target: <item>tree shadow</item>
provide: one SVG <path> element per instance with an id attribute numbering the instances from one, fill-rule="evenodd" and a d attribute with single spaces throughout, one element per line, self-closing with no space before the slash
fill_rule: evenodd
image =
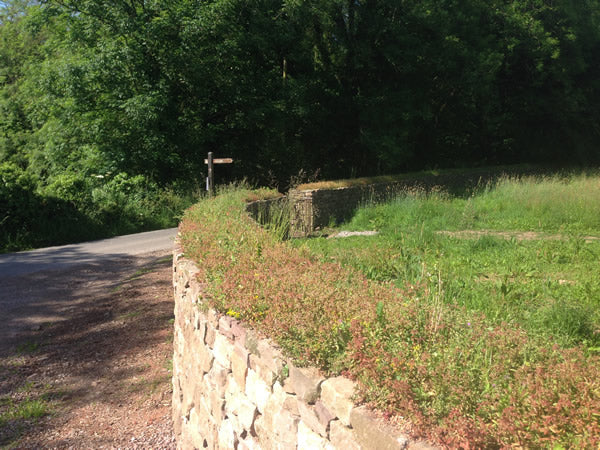
<path id="1" fill-rule="evenodd" d="M 5 278 L 0 297 L 15 295 L 27 295 L 31 301 L 27 305 L 17 306 L 10 311 L 0 334 L 0 400 L 21 391 L 31 400 L 58 401 L 63 407 L 76 408 L 91 403 L 110 403 L 165 381 L 169 376 L 167 367 L 152 370 L 137 361 L 139 355 L 160 347 L 165 352 L 165 342 L 170 339 L 173 315 L 170 254 L 163 253 L 138 257 L 122 257 L 72 267 L 67 270 L 48 270 L 22 276 Z M 32 428 L 52 427 L 52 421 L 33 421 L 29 418 L 12 419 L 7 432 L 0 419 L 0 444 L 8 442 L 15 432 L 29 435 Z M 56 256 L 66 258 L 69 252 Z"/>

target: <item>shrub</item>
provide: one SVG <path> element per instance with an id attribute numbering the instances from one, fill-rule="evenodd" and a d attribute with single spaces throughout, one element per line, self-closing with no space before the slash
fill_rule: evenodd
<path id="1" fill-rule="evenodd" d="M 83 210 L 87 210 L 91 208 L 91 192 L 92 184 L 90 178 L 80 173 L 64 173 L 52 178 L 48 186 L 43 190 L 43 194 L 48 197 L 58 198 L 71 203 L 76 207 Z"/>
<path id="2" fill-rule="evenodd" d="M 169 187 L 162 187 L 142 176 L 130 176 L 122 172 L 112 177 L 90 177 L 80 173 L 67 172 L 50 178 L 46 186 L 41 186 L 37 179 L 14 164 L 2 163 L 0 169 L 0 251 L 23 250 L 29 248 L 50 245 L 57 245 L 173 226 L 177 223 L 184 209 L 198 199 L 199 195 L 187 186 L 180 187 L 176 190 Z"/>
<path id="3" fill-rule="evenodd" d="M 90 224 L 71 202 L 38 193 L 38 182 L 34 177 L 13 164 L 3 162 L 0 166 L 0 249 L 7 251 L 24 249 L 28 247 L 62 243 L 81 236 L 81 231 L 89 233 Z"/>

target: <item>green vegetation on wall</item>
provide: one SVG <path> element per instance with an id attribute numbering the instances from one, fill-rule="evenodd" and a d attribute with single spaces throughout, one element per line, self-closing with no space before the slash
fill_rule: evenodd
<path id="1" fill-rule="evenodd" d="M 206 299 L 220 312 L 241 319 L 276 340 L 297 363 L 315 365 L 329 373 L 342 373 L 357 380 L 360 390 L 359 399 L 376 407 L 391 418 L 411 422 L 411 432 L 451 448 L 499 448 L 512 446 L 526 448 L 595 448 L 600 442 L 598 415 L 600 404 L 600 363 L 593 335 L 576 333 L 550 337 L 551 331 L 532 330 L 513 319 L 504 320 L 447 298 L 445 271 L 422 256 L 430 231 L 408 228 L 413 237 L 393 242 L 390 252 L 409 275 L 403 279 L 400 272 L 387 273 L 385 264 L 373 269 L 382 271 L 381 281 L 371 280 L 352 265 L 350 256 L 342 267 L 343 251 L 323 257 L 281 241 L 249 218 L 242 205 L 251 193 L 239 189 L 199 203 L 187 212 L 181 226 L 184 255 L 198 262 L 199 278 L 206 283 Z M 446 198 L 434 196 L 433 201 L 408 195 L 415 216 L 434 217 L 437 203 L 454 210 Z M 366 209 L 362 216 L 379 221 L 376 227 L 383 230 L 383 243 L 389 243 L 397 224 L 380 212 L 373 214 Z M 584 281 L 590 269 L 584 268 L 584 254 L 580 252 L 581 263 L 568 266 L 577 284 Z M 509 284 L 504 298 L 513 311 L 531 306 L 524 300 L 513 297 Z M 599 299 L 597 295 L 579 303 L 565 299 L 575 310 Z M 543 270 L 557 268 L 551 264 L 541 266 L 532 281 L 545 276 Z M 581 317 L 557 310 L 555 314 L 569 319 Z M 360 238 L 347 238 L 361 243 L 364 250 L 373 250 Z M 589 318 L 588 323 L 597 328 L 597 315 Z M 597 178 L 576 185 L 597 185 Z M 526 187 L 534 201 L 536 187 Z M 586 230 L 595 223 L 586 223 L 580 230 Z M 376 248 L 386 258 L 383 245 Z M 556 184 L 553 188 L 539 187 L 560 192 Z M 423 247 L 409 245 L 418 240 Z M 498 294 L 502 295 L 502 285 L 497 285 Z M 338 241 L 331 239 L 331 249 Z M 499 254 L 490 252 L 491 260 Z M 458 263 L 464 255 L 459 251 Z"/>

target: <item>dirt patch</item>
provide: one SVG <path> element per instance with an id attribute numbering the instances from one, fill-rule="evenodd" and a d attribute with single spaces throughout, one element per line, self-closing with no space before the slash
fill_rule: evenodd
<path id="1" fill-rule="evenodd" d="M 355 236 L 374 236 L 379 234 L 379 232 L 377 231 L 341 231 L 337 233 L 329 236 L 328 235 L 328 239 L 337 238 L 345 238 Z"/>
<path id="2" fill-rule="evenodd" d="M 16 292 L 18 287 L 37 299 L 28 309 L 37 306 L 45 312 L 34 320 L 23 311 L 14 310 L 7 318 L 13 333 L 0 347 L 0 448 L 175 448 L 171 417 L 171 373 L 173 309 L 170 256 L 153 254 L 99 265 L 89 265 L 51 273 L 23 276 L 4 282 Z"/>
<path id="3" fill-rule="evenodd" d="M 562 241 L 569 240 L 569 236 L 561 234 L 552 234 L 537 232 L 505 231 L 479 230 L 463 230 L 461 231 L 436 231 L 437 234 L 464 239 L 478 239 L 484 236 L 488 236 L 497 237 L 509 240 L 514 239 L 518 241 L 531 240 L 558 240 Z M 587 244 L 595 241 L 600 241 L 600 237 L 590 236 L 583 236 L 582 238 Z"/>

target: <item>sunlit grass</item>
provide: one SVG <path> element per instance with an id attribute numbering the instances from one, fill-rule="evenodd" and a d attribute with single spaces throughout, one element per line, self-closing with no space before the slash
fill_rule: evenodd
<path id="1" fill-rule="evenodd" d="M 368 206 L 361 209 L 345 228 L 354 230 L 377 229 L 381 234 L 377 237 L 357 237 L 346 239 L 309 239 L 303 244 L 326 260 L 334 260 L 358 268 L 371 278 L 381 281 L 394 281 L 398 286 L 420 282 L 433 274 L 432 282 L 436 283 L 437 275 L 443 286 L 443 299 L 446 304 L 456 304 L 484 312 L 489 319 L 495 322 L 517 323 L 536 334 L 556 337 L 564 345 L 586 344 L 590 349 L 600 346 L 600 241 L 585 242 L 584 236 L 600 236 L 600 177 L 588 175 L 566 177 L 503 179 L 496 184 L 483 187 L 466 198 L 453 197 L 443 193 L 405 192 L 388 204 Z M 471 239 L 464 236 L 438 233 L 450 230 L 540 231 L 542 235 L 531 234 L 527 240 L 500 234 L 484 233 Z"/>

